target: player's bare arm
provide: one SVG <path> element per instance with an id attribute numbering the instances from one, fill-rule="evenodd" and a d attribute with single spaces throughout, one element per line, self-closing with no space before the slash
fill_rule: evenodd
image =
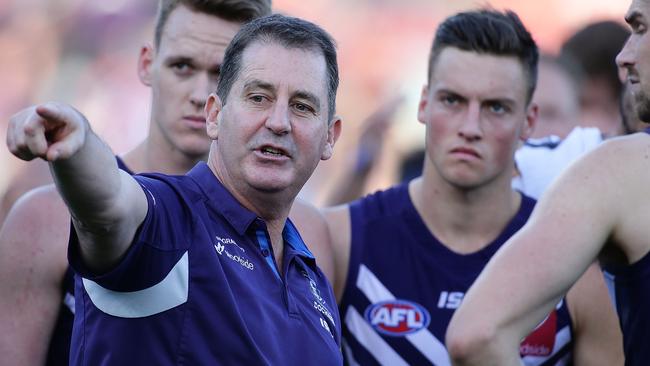
<path id="1" fill-rule="evenodd" d="M 289 216 L 298 229 L 304 241 L 316 259 L 318 266 L 332 284 L 335 284 L 335 274 L 334 259 L 331 244 L 331 238 L 323 214 L 313 205 L 299 198 L 294 201 Z"/>
<path id="2" fill-rule="evenodd" d="M 573 319 L 573 329 L 576 334 L 573 353 L 575 366 L 595 366 L 624 365 L 624 360 L 622 336 L 617 316 L 611 303 L 600 266 L 594 262 L 571 288 L 565 297 Z"/>
<path id="3" fill-rule="evenodd" d="M 650 152 L 650 138 L 643 136 L 632 136 L 608 142 L 569 168 L 542 198 L 527 225 L 506 244 L 491 261 L 467 295 L 461 307 L 454 317 L 447 334 L 447 340 L 455 362 L 464 365 L 486 364 L 479 360 L 489 360 L 495 364 L 513 357 L 518 339 L 532 329 L 587 268 L 607 242 L 621 243 L 624 238 L 635 234 L 618 218 L 629 207 L 648 207 L 640 204 L 629 205 L 631 201 L 645 198 L 634 197 L 618 188 L 647 177 L 634 178 L 634 174 L 646 175 L 650 165 L 650 161 L 631 158 L 639 154 L 639 144 L 645 144 L 646 155 Z M 634 246 L 621 248 L 628 261 L 640 258 L 644 253 Z M 619 163 L 620 155 L 629 156 L 635 163 L 624 165 Z M 611 179 L 601 179 L 601 174 L 607 174 Z"/>
<path id="4" fill-rule="evenodd" d="M 323 211 L 328 227 L 334 261 L 335 275 L 335 279 L 333 282 L 333 287 L 337 302 L 341 301 L 347 278 L 350 257 L 351 239 L 351 232 L 350 211 L 348 205 L 341 205 L 326 209 Z"/>
<path id="5" fill-rule="evenodd" d="M 44 363 L 57 314 L 62 303 L 61 287 L 64 274 L 67 267 L 66 245 L 70 228 L 70 220 L 67 208 L 52 185 L 33 190 L 20 198 L 12 208 L 0 233 L 0 284 L 0 330 L 0 352 L 3 356 L 3 362 L 9 365 L 22 366 L 40 365 Z"/>

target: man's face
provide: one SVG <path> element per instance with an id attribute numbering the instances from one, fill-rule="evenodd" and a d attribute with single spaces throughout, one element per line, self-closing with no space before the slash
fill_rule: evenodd
<path id="1" fill-rule="evenodd" d="M 536 106 L 526 106 L 527 83 L 522 64 L 514 57 L 488 55 L 447 47 L 439 55 L 433 69 L 430 84 L 423 89 L 418 115 L 418 119 L 426 125 L 426 138 L 427 160 L 425 170 L 434 169 L 427 174 L 435 174 L 450 185 L 462 189 L 475 189 L 498 179 L 510 181 L 514 167 L 513 156 L 519 140 L 527 138 L 536 117 Z"/>
<path id="2" fill-rule="evenodd" d="M 240 71 L 229 93 L 226 103 L 222 105 L 218 97 L 211 95 L 207 105 L 208 133 L 216 142 L 217 153 L 213 158 L 219 176 L 226 185 L 233 185 L 240 189 L 271 193 L 286 192 L 296 195 L 320 161 L 329 159 L 340 128 L 340 120 L 328 126 L 327 76 L 325 59 L 318 51 L 299 49 L 288 49 L 274 42 L 254 42 L 243 51 Z"/>
<path id="3" fill-rule="evenodd" d="M 639 117 L 643 121 L 650 122 L 650 39 L 648 36 L 648 18 L 650 7 L 650 2 L 647 0 L 634 0 L 629 9 L 625 19 L 632 29 L 631 35 L 616 59 L 618 66 L 624 69 L 627 80 L 627 86 L 634 97 L 635 107 Z"/>
<path id="4" fill-rule="evenodd" d="M 193 11 L 182 5 L 172 11 L 164 27 L 159 47 L 155 50 L 149 46 L 142 48 L 139 66 L 141 81 L 152 88 L 151 124 L 149 137 L 152 143 L 159 144 L 169 151 L 175 153 L 180 153 L 190 158 L 200 158 L 209 152 L 210 140 L 206 134 L 204 107 L 208 94 L 215 90 L 222 60 L 227 46 L 241 26 L 240 23 L 227 21 L 217 17 Z"/>

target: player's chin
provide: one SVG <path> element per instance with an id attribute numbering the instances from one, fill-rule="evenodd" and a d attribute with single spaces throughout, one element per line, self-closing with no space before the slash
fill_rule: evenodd
<path id="1" fill-rule="evenodd" d="M 185 136 L 183 137 L 178 145 L 179 149 L 186 155 L 191 156 L 197 156 L 199 157 L 207 155 L 210 149 L 212 139 L 211 141 L 204 132 L 202 135 L 197 134 Z"/>
<path id="2" fill-rule="evenodd" d="M 455 172 L 455 174 L 449 174 L 446 179 L 454 186 L 461 189 L 473 189 L 478 187 L 482 185 L 487 179 L 484 177 L 477 174 L 472 174 L 475 172 Z"/>

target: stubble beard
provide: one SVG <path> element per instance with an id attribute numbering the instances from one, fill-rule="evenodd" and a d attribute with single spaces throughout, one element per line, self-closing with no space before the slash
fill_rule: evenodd
<path id="1" fill-rule="evenodd" d="M 648 94 L 644 91 L 641 90 L 634 94 L 635 103 L 635 107 L 637 114 L 638 118 L 643 122 L 650 123 L 650 98 Z"/>

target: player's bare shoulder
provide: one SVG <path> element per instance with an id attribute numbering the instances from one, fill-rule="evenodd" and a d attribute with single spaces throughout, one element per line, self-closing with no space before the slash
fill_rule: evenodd
<path id="1" fill-rule="evenodd" d="M 598 166 L 620 173 L 629 173 L 633 176 L 640 177 L 635 173 L 642 173 L 634 170 L 641 168 L 646 168 L 644 174 L 650 175 L 650 172 L 647 168 L 650 167 L 650 134 L 644 133 L 636 133 L 634 134 L 619 137 L 608 140 L 602 144 L 591 153 L 587 155 L 587 161 L 596 168 Z"/>
<path id="2" fill-rule="evenodd" d="M 70 219 L 69 212 L 64 202 L 58 193 L 54 185 L 46 185 L 34 189 L 26 193 L 18 199 L 10 211 L 1 231 L 6 234 L 17 233 L 26 240 L 21 240 L 22 245 L 31 245 L 36 250 L 43 249 L 39 246 L 47 246 L 48 251 L 55 247 L 63 247 L 67 245 L 70 226 Z"/>
<path id="3" fill-rule="evenodd" d="M 328 278 L 330 282 L 334 282 L 334 261 L 332 253 L 329 231 L 324 217 L 320 211 L 313 205 L 297 197 L 292 206 L 289 217 L 298 230 L 305 243 L 315 257 L 318 265 L 321 270 Z"/>
<path id="4" fill-rule="evenodd" d="M 650 135 L 643 133 L 639 133 L 631 135 L 615 138 L 605 142 L 572 164 L 560 177 L 556 183 L 552 186 L 552 190 L 564 190 L 568 189 L 571 194 L 598 194 L 600 200 L 619 202 L 624 198 L 619 195 L 629 195 L 636 191 L 637 185 L 644 182 L 649 182 L 650 176 Z"/>
<path id="5" fill-rule="evenodd" d="M 650 228 L 647 224 L 647 218 L 650 214 L 650 193 L 648 189 L 650 182 L 650 134 L 644 133 L 638 133 L 609 140 L 597 149 L 585 159 L 589 169 L 594 172 L 594 177 L 598 177 L 604 186 L 605 190 L 595 193 L 593 199 L 607 201 L 608 213 L 614 220 L 613 229 L 609 239 L 609 247 L 614 246 L 621 250 L 626 257 L 627 264 L 634 263 L 645 255 L 650 249 L 650 244 L 647 240 L 650 235 Z"/>
<path id="6" fill-rule="evenodd" d="M 35 217 L 51 217 L 56 213 L 51 210 L 64 210 L 64 214 L 68 212 L 64 202 L 58 192 L 54 184 L 49 184 L 32 189 L 20 197 L 16 202 L 14 209 L 21 211 L 29 210 L 31 215 Z"/>
<path id="7" fill-rule="evenodd" d="M 18 289 L 24 293 L 34 293 L 30 295 L 24 295 L 33 299 L 38 298 L 39 304 L 51 293 L 56 299 L 61 287 L 61 281 L 67 267 L 67 247 L 70 229 L 70 218 L 67 208 L 53 186 L 43 186 L 30 191 L 21 197 L 12 208 L 0 231 L 0 274 L 2 278 L 8 278 L 14 285 L 14 290 Z M 21 281 L 26 277 L 30 281 Z"/>
<path id="8" fill-rule="evenodd" d="M 323 214 L 327 222 L 329 231 L 334 261 L 335 274 L 335 279 L 333 282 L 334 291 L 338 302 L 342 297 L 344 288 L 347 278 L 348 268 L 350 256 L 351 237 L 350 209 L 348 204 L 328 208 L 323 210 Z"/>
<path id="9" fill-rule="evenodd" d="M 350 211 L 348 204 L 325 208 L 322 212 L 328 224 L 332 245 L 335 252 L 345 252 L 349 251 L 351 236 Z"/>

